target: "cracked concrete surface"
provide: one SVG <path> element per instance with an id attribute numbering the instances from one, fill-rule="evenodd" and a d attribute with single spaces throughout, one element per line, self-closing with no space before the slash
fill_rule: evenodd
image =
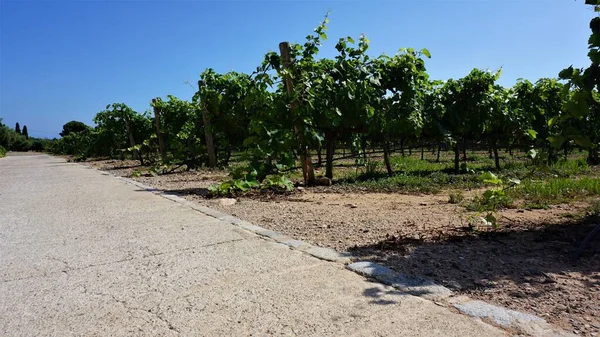
<path id="1" fill-rule="evenodd" d="M 326 262 L 256 235 L 98 172 L 44 154 L 0 158 L 0 336 L 271 336 L 501 336 L 503 331 L 430 302 L 368 280 L 347 270 L 340 264 Z"/>

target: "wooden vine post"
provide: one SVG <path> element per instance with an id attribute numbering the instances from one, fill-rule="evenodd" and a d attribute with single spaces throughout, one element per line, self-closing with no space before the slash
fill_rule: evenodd
<path id="1" fill-rule="evenodd" d="M 208 161 L 209 167 L 214 168 L 217 164 L 216 155 L 212 130 L 208 108 L 207 108 L 205 103 L 200 97 L 199 106 L 201 110 L 202 118 L 204 126 L 205 140 L 207 149 Z M 199 95 L 203 90 L 203 80 L 198 81 Z"/>
<path id="2" fill-rule="evenodd" d="M 164 141 L 164 135 L 161 131 L 160 129 L 161 121 L 161 115 L 160 117 L 161 112 L 159 108 L 156 105 L 156 104 L 158 100 L 155 98 L 152 99 L 153 106 L 153 110 L 155 118 L 155 123 L 157 136 L 159 145 L 159 149 L 162 161 L 165 162 L 167 158 L 165 142 Z"/>
<path id="3" fill-rule="evenodd" d="M 129 117 L 125 116 L 122 121 L 124 121 L 130 144 L 130 147 L 134 148 L 136 145 L 134 137 L 132 128 L 130 122 Z M 141 154 L 142 153 L 137 150 L 133 149 L 133 158 L 138 157 L 139 160 L 142 165 L 144 164 L 143 159 Z"/>
<path id="4" fill-rule="evenodd" d="M 203 122 L 204 124 L 205 138 L 207 149 L 209 163 L 209 167 L 216 167 L 216 157 L 213 137 L 211 125 L 210 120 L 207 109 L 205 105 L 201 103 L 201 109 Z"/>
<path id="5" fill-rule="evenodd" d="M 208 155 L 209 167 L 216 167 L 216 157 L 215 153 L 214 142 L 211 128 L 210 119 L 207 110 L 203 105 L 202 110 L 202 116 L 204 125 L 205 137 Z"/>
<path id="6" fill-rule="evenodd" d="M 298 140 L 299 146 L 299 152 L 305 186 L 314 185 L 315 183 L 315 177 L 309 148 L 308 147 L 304 138 L 303 128 L 301 122 L 298 122 L 294 127 L 294 131 Z M 281 42 L 279 46 L 282 62 L 284 69 L 290 70 L 291 62 L 291 57 L 290 46 L 288 42 Z M 284 77 L 285 85 L 288 95 L 290 98 L 294 96 L 293 87 L 293 83 L 288 73 L 286 73 Z M 291 111 L 295 118 L 296 116 L 296 101 L 294 100 L 291 104 Z M 298 120 L 300 119 L 296 118 L 294 119 Z"/>

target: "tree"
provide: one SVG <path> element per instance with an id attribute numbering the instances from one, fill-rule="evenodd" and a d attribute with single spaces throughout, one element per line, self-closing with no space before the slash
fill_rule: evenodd
<path id="1" fill-rule="evenodd" d="M 206 162 L 206 157 L 203 153 L 207 152 L 202 140 L 201 131 L 202 127 L 200 107 L 196 103 L 181 100 L 171 95 L 167 95 L 167 100 L 158 98 L 153 102 L 153 106 L 160 115 L 159 124 L 160 133 L 163 138 L 166 158 L 166 152 L 171 152 L 171 159 L 178 163 L 185 163 L 188 169 L 198 167 Z"/>
<path id="2" fill-rule="evenodd" d="M 556 147 L 561 146 L 563 142 L 573 141 L 578 145 L 589 150 L 588 161 L 591 165 L 600 163 L 600 143 L 595 143 L 585 134 L 578 132 L 573 132 L 573 129 L 565 126 L 573 122 L 571 120 L 583 122 L 587 119 L 595 120 L 597 116 L 589 116 L 590 113 L 596 113 L 598 109 L 593 106 L 600 103 L 600 17 L 596 16 L 590 21 L 589 26 L 591 33 L 588 43 L 588 57 L 592 64 L 587 68 L 574 68 L 571 66 L 561 71 L 559 74 L 560 79 L 568 81 L 564 89 L 565 92 L 570 91 L 569 95 L 563 106 L 564 112 L 560 117 L 552 120 L 552 124 L 557 126 L 562 130 L 562 134 L 549 141 Z M 584 4 L 593 6 L 595 12 L 600 12 L 600 0 L 586 0 Z"/>
<path id="3" fill-rule="evenodd" d="M 60 137 L 64 137 L 72 133 L 75 133 L 89 130 L 88 126 L 82 122 L 73 120 L 63 125 L 63 129 L 61 133 L 60 131 Z"/>
<path id="4" fill-rule="evenodd" d="M 492 151 L 496 170 L 500 170 L 500 163 L 499 159 L 498 148 L 503 139 L 509 141 L 513 138 L 513 131 L 519 130 L 517 116 L 511 108 L 511 91 L 496 84 L 488 95 L 488 100 L 482 100 L 481 103 L 484 107 L 483 113 L 488 113 L 484 124 L 483 135 L 487 140 L 490 151 Z"/>
<path id="5" fill-rule="evenodd" d="M 27 140 L 29 139 L 27 127 L 28 126 L 24 125 L 22 130 L 22 134 L 25 138 Z"/>
<path id="6" fill-rule="evenodd" d="M 97 113 L 93 120 L 96 125 L 95 131 L 98 135 L 96 149 L 102 149 L 104 153 L 97 153 L 103 155 L 109 155 L 113 156 L 118 153 L 122 155 L 126 152 L 131 152 L 134 158 L 138 158 L 142 164 L 145 163 L 141 152 L 145 152 L 144 147 L 144 140 L 148 140 L 151 134 L 155 133 L 152 120 L 150 119 L 148 111 L 143 114 L 139 114 L 123 103 L 114 103 L 106 106 L 106 110 Z"/>
<path id="7" fill-rule="evenodd" d="M 313 85 L 318 86 L 314 81 L 316 74 L 324 73 L 320 68 L 322 64 L 314 60 L 322 40 L 326 38 L 325 32 L 328 17 L 315 30 L 315 34 L 306 36 L 306 42 L 302 45 L 283 42 L 280 45 L 281 56 L 273 52 L 266 54 L 262 64 L 253 75 L 246 107 L 250 114 L 249 136 L 244 142 L 244 146 L 248 148 L 250 167 L 257 172 L 259 181 L 263 176 L 295 166 L 295 158 L 299 156 L 305 182 L 308 186 L 314 182 L 314 172 L 311 161 L 310 148 L 314 145 L 320 148 L 320 136 L 313 126 L 315 108 L 314 104 L 317 98 L 323 98 L 320 91 L 314 89 Z"/>
<path id="8" fill-rule="evenodd" d="M 449 79 L 442 87 L 441 103 L 445 110 L 440 121 L 441 126 L 446 132 L 451 143 L 452 143 L 455 155 L 454 164 L 455 171 L 459 172 L 459 163 L 460 145 L 462 142 L 463 156 L 466 161 L 466 155 L 465 145 L 467 139 L 478 139 L 485 131 L 485 123 L 488 118 L 494 103 L 493 95 L 495 81 L 500 77 L 500 71 L 494 72 L 483 71 L 478 69 L 474 69 L 466 76 L 458 80 Z"/>
<path id="9" fill-rule="evenodd" d="M 575 120 L 566 119 L 562 121 L 561 126 L 553 122 L 562 118 L 566 99 L 570 94 L 567 87 L 560 83 L 555 79 L 541 78 L 535 84 L 534 90 L 535 108 L 531 117 L 532 129 L 537 132 L 537 138 L 541 138 L 536 146 L 544 146 L 548 153 L 548 159 L 549 163 L 556 161 L 556 150 L 568 145 L 562 137 L 565 136 L 576 138 L 579 130 L 574 129 L 572 124 Z"/>
<path id="10" fill-rule="evenodd" d="M 327 129 L 323 130 L 326 146 L 326 177 L 333 179 L 333 157 L 337 141 L 345 137 L 352 136 L 360 146 L 364 157 L 366 145 L 365 135 L 369 133 L 369 125 L 373 122 L 375 114 L 381 95 L 380 75 L 377 71 L 377 64 L 371 61 L 367 53 L 369 46 L 369 41 L 366 36 L 361 35 L 357 43 L 350 37 L 340 39 L 335 47 L 338 53 L 332 64 L 331 75 L 332 81 L 326 85 L 322 97 L 316 96 L 312 100 L 325 99 L 329 102 L 328 114 L 324 116 L 325 124 L 317 123 L 317 126 L 328 125 Z"/>
<path id="11" fill-rule="evenodd" d="M 16 133 L 21 134 L 21 129 L 19 123 L 17 122 L 15 126 L 15 131 Z"/>
<path id="12" fill-rule="evenodd" d="M 250 122 L 248 105 L 246 101 L 249 96 L 252 81 L 249 75 L 233 72 L 229 72 L 225 74 L 217 74 L 213 69 L 209 68 L 201 74 L 198 92 L 194 95 L 193 100 L 200 108 L 202 122 L 204 126 L 205 137 L 210 167 L 215 166 L 218 160 L 223 164 L 227 164 L 233 148 L 239 148 L 243 146 L 243 140 L 249 136 L 248 126 Z M 218 149 L 221 149 L 223 154 L 219 156 Z"/>
<path id="13" fill-rule="evenodd" d="M 380 88 L 384 90 L 378 94 L 384 97 L 380 100 L 380 108 L 375 115 L 376 120 L 374 133 L 376 138 L 381 137 L 383 141 L 384 161 L 388 175 L 392 177 L 393 171 L 390 159 L 390 141 L 399 138 L 402 145 L 406 138 L 416 138 L 421 132 L 423 125 L 423 111 L 426 95 L 426 89 L 430 85 L 425 67 L 425 63 L 421 56 L 430 57 L 429 51 L 425 49 L 419 52 L 410 48 L 401 50 L 398 54 L 391 58 L 386 56 L 380 57 L 379 71 L 382 75 Z"/>

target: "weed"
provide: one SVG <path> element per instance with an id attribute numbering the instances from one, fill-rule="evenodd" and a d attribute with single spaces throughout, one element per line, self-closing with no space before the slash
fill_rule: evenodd
<path id="1" fill-rule="evenodd" d="M 576 159 L 568 160 L 563 159 L 550 166 L 557 175 L 562 177 L 566 177 L 583 174 L 589 172 L 589 167 L 585 159 L 586 158 L 580 158 Z"/>
<path id="2" fill-rule="evenodd" d="M 292 191 L 294 187 L 293 183 L 286 177 L 282 175 L 276 175 L 268 176 L 260 182 L 257 180 L 257 171 L 241 167 L 232 172 L 233 179 L 224 181 L 219 184 L 212 185 L 208 187 L 208 190 L 211 195 L 222 196 L 230 195 L 238 192 L 245 193 L 256 189 L 273 191 L 278 192 Z"/>
<path id="3" fill-rule="evenodd" d="M 490 160 L 489 158 L 480 156 L 481 155 L 476 154 L 472 152 L 471 154 L 470 152 L 468 159 L 471 161 L 476 161 L 474 162 L 485 160 Z"/>
<path id="4" fill-rule="evenodd" d="M 591 202 L 589 207 L 588 209 L 588 215 L 594 218 L 600 218 L 600 199 L 596 199 Z"/>
<path id="5" fill-rule="evenodd" d="M 463 202 L 464 200 L 464 196 L 462 192 L 460 191 L 456 191 L 458 192 L 451 192 L 449 195 L 449 201 L 447 201 L 451 204 L 459 204 Z"/>
<path id="6" fill-rule="evenodd" d="M 495 212 L 502 209 L 511 207 L 513 203 L 512 199 L 509 197 L 503 189 L 490 189 L 492 190 L 487 190 L 480 196 L 475 198 L 467 205 L 467 209 L 471 211 L 482 212 Z"/>
<path id="7" fill-rule="evenodd" d="M 365 164 L 365 174 L 368 176 L 376 176 L 381 173 L 381 162 L 373 160 L 367 160 Z"/>
<path id="8" fill-rule="evenodd" d="M 505 186 L 504 181 L 494 174 L 488 171 L 480 175 L 479 178 L 483 183 L 494 185 L 496 187 L 494 188 L 486 190 L 480 197 L 477 197 L 466 207 L 471 210 L 479 212 L 479 215 L 484 224 L 497 227 L 497 212 L 501 209 L 506 208 L 512 205 L 512 200 L 507 194 L 507 190 L 509 190 L 515 186 L 519 185 L 521 181 L 514 179 L 509 179 L 511 185 Z M 485 216 L 481 214 L 485 212 Z"/>
<path id="9" fill-rule="evenodd" d="M 75 162 L 83 162 L 87 160 L 87 156 L 83 155 L 75 155 L 74 157 L 73 155 L 72 161 Z"/>
<path id="10" fill-rule="evenodd" d="M 278 192 L 293 191 L 294 187 L 293 182 L 285 176 L 281 175 L 272 175 L 274 176 L 269 176 L 260 184 L 260 188 L 264 190 L 270 190 Z"/>
<path id="11" fill-rule="evenodd" d="M 163 174 L 165 174 L 169 168 L 169 165 L 160 163 L 155 163 L 155 164 L 151 166 L 149 170 L 148 170 L 151 175 L 156 176 Z"/>

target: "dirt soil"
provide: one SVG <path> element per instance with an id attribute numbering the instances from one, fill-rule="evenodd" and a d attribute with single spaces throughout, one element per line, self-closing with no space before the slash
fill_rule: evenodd
<path id="1" fill-rule="evenodd" d="M 228 200 L 206 198 L 206 188 L 227 175 L 222 171 L 195 171 L 156 176 L 131 177 L 136 180 L 265 227 L 320 246 L 351 252 L 362 259 L 375 261 L 401 272 L 430 279 L 471 297 L 537 315 L 562 328 L 583 336 L 600 336 L 600 238 L 596 239 L 576 263 L 571 259 L 573 252 L 593 227 L 594 221 L 581 220 L 589 204 L 583 203 L 557 205 L 545 210 L 506 210 L 501 213 L 500 228 L 494 230 L 477 221 L 477 214 L 464 211 L 463 207 L 448 203 L 448 192 L 432 195 L 414 195 L 338 191 L 335 186 L 304 190 L 288 195 L 241 197 L 233 204 Z M 94 161 L 85 164 L 129 178 L 134 170 L 140 170 L 133 161 Z M 481 191 L 464 191 L 466 199 L 474 196 Z"/>

